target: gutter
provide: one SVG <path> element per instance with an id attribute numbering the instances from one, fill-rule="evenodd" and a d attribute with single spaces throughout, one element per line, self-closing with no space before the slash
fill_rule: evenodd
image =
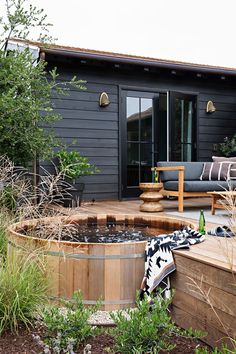
<path id="1" fill-rule="evenodd" d="M 156 60 L 147 60 L 136 58 L 131 58 L 116 56 L 111 56 L 104 54 L 87 53 L 78 51 L 75 51 L 55 49 L 41 48 L 41 52 L 46 53 L 44 54 L 63 56 L 76 58 L 83 59 L 88 59 L 114 63 L 129 64 L 134 65 L 156 67 L 156 68 L 174 70 L 186 71 L 190 71 L 200 73 L 223 75 L 227 75 L 236 76 L 236 70 L 224 68 L 209 67 L 203 66 L 198 66 L 191 64 L 172 63 L 164 62 Z"/>

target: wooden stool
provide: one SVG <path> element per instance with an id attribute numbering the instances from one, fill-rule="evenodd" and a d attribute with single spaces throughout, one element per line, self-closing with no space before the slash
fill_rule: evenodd
<path id="1" fill-rule="evenodd" d="M 158 212 L 163 211 L 163 207 L 159 202 L 163 197 L 163 196 L 160 192 L 160 191 L 163 187 L 163 183 L 140 183 L 139 185 L 140 189 L 144 192 L 140 195 L 140 199 L 144 202 L 140 206 L 140 211 L 145 212 Z"/>

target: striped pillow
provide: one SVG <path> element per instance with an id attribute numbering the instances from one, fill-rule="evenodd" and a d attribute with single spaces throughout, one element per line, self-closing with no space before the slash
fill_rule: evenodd
<path id="1" fill-rule="evenodd" d="M 230 179 L 236 179 L 236 157 L 232 157 L 228 158 L 226 157 L 222 157 L 212 156 L 213 163 L 214 162 L 227 162 L 232 163 L 230 173 Z"/>
<path id="2" fill-rule="evenodd" d="M 200 180 L 219 180 L 217 181 L 224 180 L 229 180 L 230 178 L 230 172 L 231 166 L 232 164 L 228 162 L 206 162 L 204 164 L 202 173 L 200 177 Z"/>

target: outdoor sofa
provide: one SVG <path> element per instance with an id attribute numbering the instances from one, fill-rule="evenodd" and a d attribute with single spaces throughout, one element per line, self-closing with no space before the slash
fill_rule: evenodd
<path id="1" fill-rule="evenodd" d="M 178 208 L 179 212 L 183 212 L 184 206 L 184 198 L 189 197 L 204 197 L 209 196 L 206 192 L 215 191 L 224 191 L 230 188 L 236 188 L 236 180 L 230 180 L 230 182 L 225 180 L 200 180 L 204 165 L 204 162 L 173 162 L 158 162 L 156 167 L 154 168 L 158 175 L 159 180 L 163 183 L 163 188 L 162 192 L 164 196 L 173 196 L 178 197 Z"/>

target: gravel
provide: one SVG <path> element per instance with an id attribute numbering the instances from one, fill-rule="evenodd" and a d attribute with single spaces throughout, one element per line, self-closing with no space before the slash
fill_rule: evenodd
<path id="1" fill-rule="evenodd" d="M 110 311 L 100 311 L 102 310 L 98 311 L 92 315 L 91 316 L 88 322 L 92 325 L 110 325 L 114 325 L 114 321 L 112 319 L 110 315 Z M 114 310 L 113 312 L 115 312 Z"/>
<path id="2" fill-rule="evenodd" d="M 107 311 L 98 310 L 93 314 L 90 317 L 88 321 L 89 324 L 96 326 L 98 325 L 103 326 L 113 326 L 115 325 L 113 320 L 110 315 L 110 313 L 117 313 L 118 311 L 119 310 Z M 60 311 L 65 317 L 67 314 L 67 309 L 64 307 L 60 307 Z M 121 310 L 124 316 L 128 319 L 130 318 L 129 314 L 124 310 Z M 135 310 L 135 308 L 131 309 L 134 310 Z"/>
<path id="3" fill-rule="evenodd" d="M 111 311 L 113 313 L 117 313 L 118 311 L 119 310 L 109 311 L 100 311 L 102 310 L 95 312 L 90 318 L 88 322 L 92 325 L 105 325 L 107 326 L 112 325 L 110 326 L 114 325 L 114 322 L 110 315 Z M 129 317 L 128 313 L 124 310 L 122 312 L 127 319 L 129 319 Z"/>

